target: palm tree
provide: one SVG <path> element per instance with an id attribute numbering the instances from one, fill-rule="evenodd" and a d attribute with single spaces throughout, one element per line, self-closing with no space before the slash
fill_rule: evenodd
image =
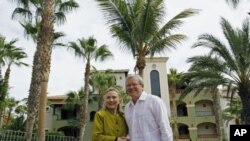
<path id="1" fill-rule="evenodd" d="M 11 119 L 11 114 L 15 106 L 16 107 L 18 105 L 19 101 L 18 101 L 13 98 L 8 98 L 7 102 L 8 100 L 7 104 L 8 102 L 8 117 L 7 115 L 6 125 L 9 125 L 9 123 Z"/>
<path id="2" fill-rule="evenodd" d="M 84 91 L 83 91 L 85 95 L 83 101 L 81 106 L 80 104 L 80 141 L 83 141 L 84 134 L 87 121 L 87 116 L 89 93 L 89 88 L 90 68 L 92 59 L 104 61 L 106 59 L 113 56 L 111 52 L 108 49 L 106 45 L 103 45 L 99 47 L 97 45 L 97 40 L 92 37 L 87 38 L 89 39 L 84 39 L 84 38 L 77 40 L 79 41 L 79 45 L 75 42 L 70 42 L 69 49 L 72 49 L 77 57 L 84 59 L 82 60 L 86 62 L 85 68 L 84 79 Z"/>
<path id="3" fill-rule="evenodd" d="M 168 75 L 168 82 L 170 90 L 170 93 L 172 97 L 171 100 L 172 98 L 172 106 L 173 110 L 172 114 L 173 122 L 173 126 L 174 140 L 177 141 L 179 137 L 178 136 L 178 131 L 177 116 L 177 112 L 176 99 L 175 95 L 176 95 L 177 84 L 181 83 L 182 79 L 182 77 L 183 73 L 179 73 L 178 74 L 177 69 L 172 68 L 171 67 L 170 72 Z"/>
<path id="4" fill-rule="evenodd" d="M 82 87 L 79 91 L 72 91 L 66 94 L 67 96 L 67 98 L 65 102 L 65 107 L 70 110 L 78 110 L 79 106 L 84 104 L 82 103 L 85 95 L 84 95 Z M 71 119 L 67 122 L 71 125 L 70 126 L 74 127 L 73 128 L 74 131 L 76 127 L 77 128 L 79 129 L 79 119 L 75 120 L 77 119 Z M 75 131 L 72 132 L 75 133 Z"/>
<path id="5" fill-rule="evenodd" d="M 66 94 L 67 96 L 67 98 L 65 102 L 66 104 L 65 103 L 66 108 L 71 109 L 77 108 L 75 107 L 81 105 L 82 105 L 84 95 L 83 90 L 84 89 L 80 89 L 80 90 L 76 92 L 74 91 L 72 91 Z"/>
<path id="6" fill-rule="evenodd" d="M 100 0 L 96 0 L 103 11 L 108 24 L 110 25 L 110 30 L 113 37 L 117 37 L 119 41 L 123 46 L 125 50 L 131 51 L 132 55 L 136 58 L 135 72 L 137 70 L 139 71 L 139 75 L 143 76 L 143 71 L 146 65 L 145 58 L 147 55 L 154 56 L 155 53 L 160 53 L 164 52 L 164 50 L 177 47 L 177 44 L 186 39 L 186 36 L 182 34 L 173 34 L 173 30 L 178 29 L 183 22 L 182 19 L 186 18 L 193 15 L 199 11 L 192 9 L 187 9 L 183 11 L 174 17 L 166 23 L 161 22 L 166 20 L 164 20 L 165 9 L 164 4 L 164 0 Z"/>
<path id="7" fill-rule="evenodd" d="M 24 1 L 20 0 L 16 0 L 20 6 L 15 9 L 12 15 L 12 19 L 16 17 L 16 15 L 20 15 L 25 18 L 28 18 L 28 22 L 32 23 L 34 17 L 37 23 L 37 20 L 39 24 L 39 29 L 37 37 L 37 49 L 35 53 L 33 63 L 32 78 L 30 86 L 28 101 L 28 118 L 26 126 L 27 141 L 31 141 L 33 127 L 36 115 L 38 109 L 39 99 L 40 95 L 40 118 L 45 118 L 44 115 L 45 114 L 46 102 L 47 87 L 49 76 L 50 65 L 51 55 L 51 47 L 53 44 L 53 35 L 54 31 L 53 27 L 55 22 L 59 23 L 63 23 L 66 19 L 65 13 L 69 12 L 80 6 L 73 0 L 64 1 L 58 0 L 54 1 L 44 0 L 28 0 Z M 40 124 L 38 126 L 40 127 L 38 137 L 41 140 L 45 140 L 44 121 L 46 119 L 38 120 Z M 34 13 L 33 10 L 36 11 L 34 16 L 32 14 Z"/>
<path id="8" fill-rule="evenodd" d="M 15 109 L 15 115 L 13 119 L 11 119 L 11 123 L 5 128 L 9 130 L 21 131 L 25 131 L 24 126 L 25 128 L 26 116 L 25 116 L 27 113 L 27 106 L 25 105 L 18 105 Z"/>
<path id="9" fill-rule="evenodd" d="M 6 42 L 4 37 L 0 37 L 0 96 L 0 101 L 1 105 L 0 112 L 0 129 L 2 126 L 3 110 L 5 109 L 7 105 L 6 101 L 5 101 L 8 95 L 9 84 L 10 70 L 11 70 L 10 68 L 12 64 L 16 64 L 18 66 L 24 65 L 27 66 L 27 64 L 22 62 L 21 60 L 27 57 L 26 53 L 20 48 L 17 47 L 16 48 L 14 44 L 18 41 L 16 39 L 9 42 Z M 2 72 L 1 69 L 3 65 L 4 65 L 7 64 L 7 68 L 3 80 L 1 73 Z"/>
<path id="10" fill-rule="evenodd" d="M 226 19 L 222 18 L 221 21 L 221 26 L 225 37 L 227 41 L 227 45 L 220 40 L 214 36 L 210 34 L 203 34 L 199 36 L 197 43 L 194 44 L 193 47 L 203 47 L 208 48 L 210 52 L 206 55 L 189 58 L 188 62 L 192 63 L 188 73 L 186 75 L 187 79 L 189 79 L 191 83 L 190 83 L 188 88 L 189 90 L 196 89 L 198 92 L 205 89 L 216 90 L 220 85 L 227 86 L 231 94 L 237 93 L 240 97 L 242 102 L 243 108 L 243 118 L 246 124 L 250 124 L 250 110 L 249 112 L 250 105 L 249 100 L 250 102 L 250 89 L 249 91 L 250 83 L 249 77 L 250 75 L 250 60 L 249 23 L 248 19 L 244 20 L 243 24 L 241 29 L 233 28 L 230 24 Z"/>
<path id="11" fill-rule="evenodd" d="M 103 96 L 106 90 L 107 89 L 112 86 L 115 86 L 116 84 L 116 80 L 115 76 L 111 74 L 110 70 L 104 71 L 99 71 L 95 70 L 91 72 L 90 81 L 90 82 L 93 87 L 93 88 L 98 90 L 99 98 L 99 110 L 102 106 L 103 102 Z"/>
<path id="12" fill-rule="evenodd" d="M 240 100 L 241 99 L 236 98 L 230 101 L 232 102 L 228 103 L 227 104 L 228 107 L 227 108 L 223 110 L 223 118 L 226 122 L 228 125 L 229 121 L 230 121 L 234 120 L 236 125 L 240 125 L 241 123 L 242 108 L 242 104 Z"/>

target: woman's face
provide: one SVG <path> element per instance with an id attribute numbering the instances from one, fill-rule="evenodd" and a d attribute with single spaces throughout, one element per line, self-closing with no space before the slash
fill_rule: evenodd
<path id="1" fill-rule="evenodd" d="M 116 111 L 118 106 L 120 102 L 119 101 L 119 97 L 117 92 L 115 91 L 110 91 L 104 95 L 104 101 L 107 109 L 114 111 Z"/>

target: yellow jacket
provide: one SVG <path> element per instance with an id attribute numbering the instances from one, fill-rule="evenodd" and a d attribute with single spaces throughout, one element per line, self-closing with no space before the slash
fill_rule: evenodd
<path id="1" fill-rule="evenodd" d="M 123 114 L 115 114 L 108 110 L 101 110 L 97 112 L 96 112 L 93 125 L 92 136 L 92 141 L 115 141 L 116 136 L 117 137 L 126 136 L 127 134 L 127 127 Z"/>

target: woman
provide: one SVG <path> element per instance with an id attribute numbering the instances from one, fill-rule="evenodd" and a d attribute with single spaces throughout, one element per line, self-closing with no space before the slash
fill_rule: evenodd
<path id="1" fill-rule="evenodd" d="M 127 133 L 127 127 L 122 110 L 121 103 L 121 99 L 119 95 L 119 91 L 114 88 L 111 88 L 107 89 L 104 95 L 104 98 L 103 105 L 102 109 L 95 114 L 94 122 L 93 124 L 92 141 L 129 141 L 126 137 Z"/>

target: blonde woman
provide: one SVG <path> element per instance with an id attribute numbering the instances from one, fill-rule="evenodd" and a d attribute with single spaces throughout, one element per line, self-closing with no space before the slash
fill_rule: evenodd
<path id="1" fill-rule="evenodd" d="M 121 101 L 122 101 L 119 95 L 119 91 L 117 89 L 113 88 L 108 88 L 110 89 L 107 89 L 104 95 L 104 97 L 103 108 L 97 112 L 96 112 L 93 125 L 92 137 L 92 141 L 128 141 L 127 137 L 126 136 L 128 132 L 127 126 L 124 117 L 124 115 L 121 109 L 122 109 Z"/>

